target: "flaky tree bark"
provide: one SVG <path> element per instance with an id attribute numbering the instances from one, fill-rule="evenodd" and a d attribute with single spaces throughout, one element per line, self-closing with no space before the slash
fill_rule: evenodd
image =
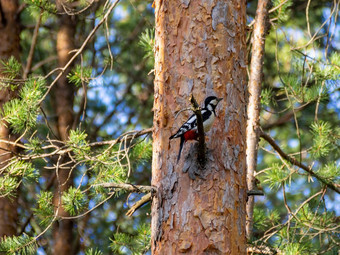
<path id="1" fill-rule="evenodd" d="M 19 60 L 19 55 L 20 29 L 17 15 L 18 5 L 18 1 L 14 0 L 0 0 L 0 59 L 5 61 L 12 56 Z M 16 234 L 18 221 L 17 208 L 17 198 L 10 199 L 6 198 L 0 198 L 0 237 L 7 236 L 11 236 Z M 0 143 L 0 168 L 4 167 L 5 161 L 12 157 L 11 151 L 14 151 L 14 148 L 5 143 Z M 3 104 L 10 100 L 16 93 L 7 88 L 1 88 L 0 93 L 0 107 L 2 108 Z M 13 140 L 14 138 L 9 128 L 6 127 L 4 123 L 0 123 L 0 139 L 7 140 Z M 0 77 L 2 76 L 1 63 L 0 65 Z"/>
<path id="2" fill-rule="evenodd" d="M 158 190 L 153 199 L 152 210 L 152 253 L 156 255 L 171 254 L 246 254 L 246 245 L 245 225 L 246 221 L 246 160 L 245 156 L 246 146 L 246 67 L 245 52 L 246 0 L 221 1 L 217 0 L 175 1 L 155 0 L 156 31 L 155 48 L 155 84 L 152 183 Z M 207 157 L 205 168 L 200 170 L 197 163 L 197 142 L 185 143 L 180 162 L 176 164 L 179 142 L 173 139 L 170 143 L 169 138 L 188 117 L 191 112 L 184 112 L 175 120 L 176 112 L 190 105 L 188 98 L 192 92 L 200 103 L 208 96 L 213 95 L 225 98 L 217 108 L 217 117 L 211 131 L 206 133 Z"/>
<path id="3" fill-rule="evenodd" d="M 67 69 L 57 82 L 54 92 L 57 117 L 57 125 L 59 137 L 64 141 L 68 140 L 69 131 L 72 126 L 74 119 L 73 109 L 74 97 L 74 84 L 69 84 L 66 75 L 71 70 Z M 76 24 L 73 16 L 63 15 L 60 19 L 60 27 L 57 36 L 57 46 L 58 62 L 60 67 L 64 67 L 72 56 L 71 51 L 75 49 L 74 37 Z M 59 255 L 66 255 L 73 254 L 72 248 L 74 244 L 74 240 L 72 232 L 73 226 L 73 220 L 61 220 L 55 223 L 53 231 L 54 241 L 54 254 Z M 61 205 L 60 197 L 62 193 L 68 190 L 72 183 L 72 175 L 70 175 L 70 168 L 64 168 L 59 170 L 55 183 L 54 203 L 58 211 L 58 215 L 63 216 L 70 216 L 65 211 Z M 65 158 L 58 159 L 62 163 L 67 161 L 70 159 L 65 156 Z"/>
<path id="4" fill-rule="evenodd" d="M 248 87 L 249 92 L 248 109 L 247 132 L 247 149 L 246 153 L 247 157 L 247 184 L 248 190 L 253 190 L 255 187 L 255 181 L 254 174 L 256 170 L 257 162 L 257 156 L 259 136 L 260 109 L 261 105 L 260 99 L 261 93 L 261 86 L 263 78 L 263 58 L 265 46 L 265 36 L 267 29 L 268 8 L 269 0 L 259 0 L 255 20 L 252 41 L 252 54 L 250 68 L 250 75 Z M 252 234 L 253 226 L 253 218 L 254 196 L 250 196 L 247 202 L 247 222 L 246 226 L 247 238 L 250 239 Z"/>

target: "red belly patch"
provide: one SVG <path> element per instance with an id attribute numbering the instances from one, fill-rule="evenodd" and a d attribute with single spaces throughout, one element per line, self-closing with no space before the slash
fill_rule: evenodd
<path id="1" fill-rule="evenodd" d="M 198 136 L 198 132 L 197 134 L 196 130 L 189 130 L 191 131 L 186 131 L 188 132 L 184 133 L 184 137 L 185 141 L 192 140 L 197 140 Z"/>

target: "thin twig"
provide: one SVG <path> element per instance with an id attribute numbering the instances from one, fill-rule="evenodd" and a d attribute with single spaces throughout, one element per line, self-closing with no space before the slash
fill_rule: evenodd
<path id="1" fill-rule="evenodd" d="M 39 29 L 41 22 L 43 11 L 41 8 L 40 14 L 37 21 L 33 34 L 32 41 L 29 53 L 27 60 L 27 62 L 23 75 L 23 79 L 26 79 L 31 69 L 33 57 L 37 41 L 37 40 Z"/>
<path id="2" fill-rule="evenodd" d="M 280 8 L 290 0 L 286 0 L 280 3 L 280 4 L 275 7 L 274 7 L 271 9 L 270 9 L 268 13 L 271 13 Z"/>
<path id="3" fill-rule="evenodd" d="M 294 115 L 294 111 L 290 111 L 278 119 L 274 121 L 261 126 L 263 131 L 264 129 L 265 131 L 270 129 L 276 127 L 283 125 L 289 121 Z M 294 108 L 295 112 L 296 113 L 302 110 L 308 105 L 309 105 L 309 101 L 308 103 L 302 105 L 298 107 Z"/>
<path id="4" fill-rule="evenodd" d="M 98 142 L 94 142 L 89 144 L 91 146 L 95 146 L 108 145 L 115 144 L 121 141 L 126 135 L 130 140 L 133 136 L 135 138 L 143 135 L 151 133 L 153 130 L 153 128 L 150 128 L 139 131 L 131 131 L 127 132 L 120 136 L 116 139 L 112 140 Z"/>
<path id="5" fill-rule="evenodd" d="M 104 22 L 117 4 L 118 4 L 119 0 L 116 0 L 110 7 L 104 16 L 98 23 L 90 33 L 85 40 L 81 46 L 76 52 L 70 59 L 67 63 L 63 68 L 61 68 L 60 72 L 50 85 L 47 90 L 43 97 L 39 100 L 39 104 L 41 104 L 43 100 L 44 100 L 51 90 L 54 85 L 56 84 L 59 79 L 76 58 L 85 48 L 87 44 L 99 28 Z"/>
<path id="6" fill-rule="evenodd" d="M 37 63 L 31 68 L 31 72 L 34 72 L 35 71 L 44 65 L 48 63 L 52 63 L 50 62 L 55 61 L 59 58 L 55 55 L 54 55 L 47 57 L 48 58 L 42 60 Z"/>
<path id="7" fill-rule="evenodd" d="M 131 217 L 134 212 L 142 206 L 148 202 L 152 200 L 152 195 L 153 194 L 149 193 L 145 195 L 130 208 L 126 214 L 126 216 Z"/>
<path id="8" fill-rule="evenodd" d="M 310 40 L 305 44 L 303 46 L 299 46 L 292 49 L 293 50 L 295 50 L 307 47 L 308 46 L 319 38 L 317 36 L 318 34 L 321 30 L 327 23 L 332 17 L 334 12 L 335 12 L 337 4 L 336 5 L 336 0 L 334 0 L 333 3 L 334 3 L 334 7 L 331 11 L 331 12 L 328 17 L 318 29 L 314 34 Z"/>

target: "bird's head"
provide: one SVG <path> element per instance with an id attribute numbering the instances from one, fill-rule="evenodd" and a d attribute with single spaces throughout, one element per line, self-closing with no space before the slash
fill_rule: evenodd
<path id="1" fill-rule="evenodd" d="M 205 107 L 203 108 L 206 108 L 211 111 L 215 111 L 215 109 L 218 104 L 223 98 L 218 98 L 214 96 L 210 96 L 205 99 Z"/>

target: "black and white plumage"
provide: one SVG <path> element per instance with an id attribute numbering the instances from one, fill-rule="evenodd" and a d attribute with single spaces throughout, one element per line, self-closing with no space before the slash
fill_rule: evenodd
<path id="1" fill-rule="evenodd" d="M 197 125 L 197 119 L 195 114 L 193 114 L 179 129 L 176 133 L 168 139 L 181 138 L 180 145 L 179 153 L 178 155 L 177 162 L 179 161 L 183 147 L 184 143 L 189 140 L 197 140 L 198 136 Z M 209 131 L 213 123 L 216 116 L 216 114 L 215 110 L 217 105 L 223 98 L 218 98 L 214 96 L 210 96 L 205 99 L 205 102 L 204 107 L 201 111 L 203 122 L 203 127 L 205 132 Z"/>

